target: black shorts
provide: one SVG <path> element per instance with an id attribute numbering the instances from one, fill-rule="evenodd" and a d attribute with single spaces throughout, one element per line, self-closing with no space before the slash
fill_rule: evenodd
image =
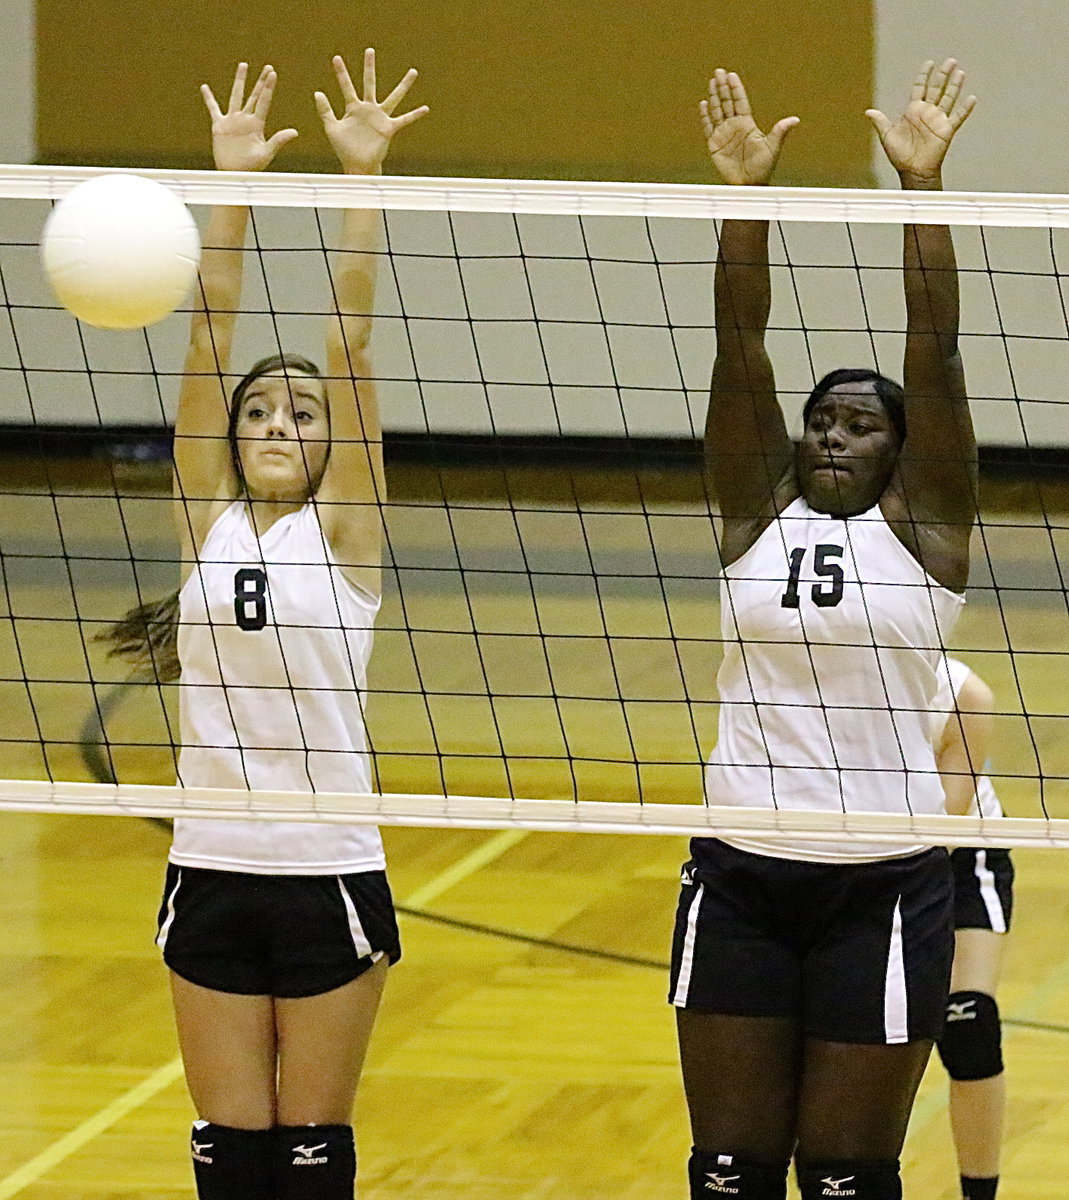
<path id="1" fill-rule="evenodd" d="M 384 871 L 374 871 L 345 875 L 264 875 L 168 865 L 156 939 L 168 967 L 191 983 L 222 992 L 292 998 L 318 995 L 351 982 L 385 956 L 391 964 L 400 958 L 400 946 L 391 893 Z"/>
<path id="2" fill-rule="evenodd" d="M 1008 932 L 1012 915 L 1014 870 L 1009 849 L 981 849 L 962 847 L 951 851 L 955 893 L 955 914 L 954 923 L 956 929 L 985 929 L 1000 933 Z"/>
<path id="3" fill-rule="evenodd" d="M 798 1018 L 805 1036 L 846 1043 L 887 1044 L 937 1038 L 942 1031 L 953 953 L 953 892 L 948 852 L 937 848 L 904 858 L 854 864 L 829 864 L 788 860 L 741 851 L 716 840 L 702 838 L 691 841 L 692 860 L 684 868 L 672 950 L 670 1002 L 677 1007 L 722 1014 Z"/>

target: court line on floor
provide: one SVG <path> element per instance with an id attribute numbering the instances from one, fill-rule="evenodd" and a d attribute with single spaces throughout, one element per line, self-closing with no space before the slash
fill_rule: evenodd
<path id="1" fill-rule="evenodd" d="M 527 830 L 504 830 L 487 840 L 411 894 L 404 903 L 404 908 L 415 912 L 423 908 L 447 890 L 497 859 L 528 835 Z"/>
<path id="2" fill-rule="evenodd" d="M 0 1181 L 0 1200 L 7 1200 L 34 1183 L 54 1167 L 76 1152 L 131 1112 L 151 1099 L 182 1076 L 182 1061 L 177 1056 L 133 1088 L 124 1093 Z"/>
<path id="3" fill-rule="evenodd" d="M 176 1057 L 81 1123 L 0 1181 L 0 1200 L 8 1200 L 37 1181 L 55 1167 L 182 1077 L 182 1059 Z M 429 881 L 407 898 L 404 908 L 416 916 L 422 915 L 420 909 L 459 882 L 499 858 L 527 835 L 525 830 L 506 830 L 487 840 Z"/>

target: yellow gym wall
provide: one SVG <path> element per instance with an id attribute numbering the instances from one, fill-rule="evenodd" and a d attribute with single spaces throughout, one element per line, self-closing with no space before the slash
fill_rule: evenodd
<path id="1" fill-rule="evenodd" d="M 756 116 L 764 125 L 791 113 L 804 121 L 785 153 L 778 182 L 865 187 L 871 182 L 869 129 L 861 113 L 873 100 L 872 0 L 780 0 L 704 0 L 593 0 L 571 4 L 556 0 L 262 0 L 225 3 L 205 0 L 37 0 L 38 161 L 50 163 L 193 167 L 208 166 L 208 126 L 197 85 L 206 80 L 222 99 L 237 61 L 246 57 L 256 70 L 267 59 L 279 70 L 280 84 L 270 128 L 295 125 L 303 136 L 283 153 L 278 169 L 331 170 L 333 161 L 312 102 L 316 87 L 337 98 L 328 61 L 341 51 L 355 71 L 366 43 L 378 49 L 382 95 L 410 64 L 422 74 L 411 101 L 431 104 L 433 114 L 406 133 L 389 164 L 397 173 L 682 181 L 709 181 L 695 110 L 708 74 L 717 64 L 741 71 L 755 99 Z"/>

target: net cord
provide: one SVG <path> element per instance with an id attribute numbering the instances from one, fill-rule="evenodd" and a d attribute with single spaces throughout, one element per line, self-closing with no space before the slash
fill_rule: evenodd
<path id="1" fill-rule="evenodd" d="M 935 224 L 974 226 L 1069 228 L 1069 195 L 989 192 L 920 192 L 871 189 L 807 188 L 583 181 L 480 179 L 406 176 L 357 177 L 327 174 L 218 172 L 206 170 L 129 169 L 122 171 L 158 181 L 175 190 L 186 203 L 272 207 L 373 208 L 433 211 L 552 214 L 576 216 L 630 216 L 704 219 L 725 218 L 824 223 Z M 87 179 L 116 172 L 116 168 L 0 165 L 0 198 L 58 199 Z"/>
<path id="2" fill-rule="evenodd" d="M 450 828 L 539 830 L 561 832 L 648 834 L 690 836 L 754 836 L 784 834 L 804 840 L 875 843 L 912 842 L 925 845 L 1069 848 L 1069 819 L 993 818 L 939 815 L 919 816 L 882 813 L 838 813 L 655 803 L 649 804 L 541 799 L 499 799 L 407 793 L 355 794 L 180 788 L 159 785 L 72 783 L 25 780 L 0 781 L 0 811 L 170 818 L 243 819 Z"/>

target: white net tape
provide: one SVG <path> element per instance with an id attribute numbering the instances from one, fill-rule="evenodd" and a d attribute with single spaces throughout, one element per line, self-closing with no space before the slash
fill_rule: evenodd
<path id="1" fill-rule="evenodd" d="M 377 825 L 701 836 L 789 836 L 793 840 L 900 844 L 905 836 L 925 845 L 1069 848 L 1069 819 L 989 818 L 940 815 L 908 817 L 896 814 L 777 811 L 704 805 L 646 804 L 403 794 L 344 794 L 183 788 L 127 784 L 52 783 L 41 781 L 5 781 L 0 784 L 0 807 L 9 811 L 132 816 L 159 818 L 190 817 L 210 819 L 261 818 L 277 821 L 373 824 Z"/>
<path id="2" fill-rule="evenodd" d="M 356 178 L 344 175 L 231 173 L 148 169 L 135 172 L 171 187 L 186 203 L 334 209 L 357 207 L 403 210 L 557 215 L 709 219 L 725 217 L 793 222 L 882 224 L 945 223 L 953 225 L 1052 229 L 1069 227 L 1069 196 L 1019 193 L 905 192 L 823 188 L 731 187 L 716 185 L 654 184 L 388 176 Z M 105 168 L 0 166 L 0 197 L 22 199 L 58 199 L 86 179 L 109 173 Z"/>

